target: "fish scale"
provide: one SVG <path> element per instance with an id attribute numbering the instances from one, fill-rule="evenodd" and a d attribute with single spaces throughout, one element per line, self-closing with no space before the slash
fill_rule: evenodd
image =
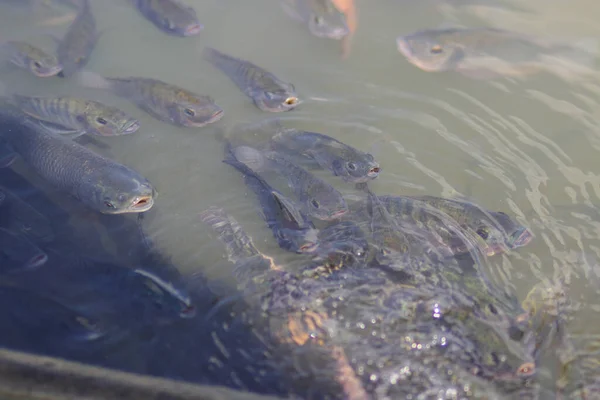
<path id="1" fill-rule="evenodd" d="M 96 44 L 98 36 L 96 29 L 96 23 L 90 7 L 89 0 L 83 0 L 77 15 L 64 37 L 59 43 L 57 51 L 58 58 L 64 69 L 59 74 L 59 76 L 67 78 L 71 76 L 86 65 L 93 50 Z"/>

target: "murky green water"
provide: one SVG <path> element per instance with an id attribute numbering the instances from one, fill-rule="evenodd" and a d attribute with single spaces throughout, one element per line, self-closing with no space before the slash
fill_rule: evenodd
<path id="1" fill-rule="evenodd" d="M 105 139 L 111 157 L 140 171 L 157 187 L 160 197 L 146 220 L 146 229 L 156 244 L 188 274 L 200 270 L 210 276 L 228 276 L 222 248 L 198 217 L 200 211 L 217 204 L 236 217 L 262 250 L 283 260 L 291 258 L 276 247 L 238 173 L 222 163 L 222 145 L 216 136 L 219 129 L 275 116 L 260 111 L 223 75 L 202 59 L 202 49 L 207 45 L 261 65 L 295 86 L 304 103 L 292 112 L 278 115 L 288 126 L 325 133 L 375 155 L 384 170 L 371 187 L 377 194 L 466 196 L 489 209 L 515 214 L 537 236 L 525 249 L 491 259 L 492 276 L 524 297 L 532 285 L 544 279 L 564 278 L 570 285 L 569 294 L 580 308 L 572 325 L 573 332 L 600 333 L 598 291 L 600 284 L 600 214 L 597 209 L 600 202 L 600 110 L 600 74 L 570 83 L 548 74 L 522 79 L 473 80 L 454 73 L 430 74 L 411 66 L 396 50 L 395 37 L 419 29 L 448 25 L 493 26 L 574 41 L 586 38 L 600 38 L 600 3 L 589 0 L 519 2 L 519 7 L 530 9 L 528 13 L 474 4 L 463 7 L 439 7 L 436 1 L 380 0 L 356 0 L 360 20 L 349 59 L 341 60 L 339 43 L 310 36 L 307 31 L 284 14 L 277 1 L 187 0 L 196 9 L 205 29 L 199 36 L 182 39 L 165 35 L 137 13 L 126 1 L 98 0 L 91 3 L 102 35 L 87 68 L 106 76 L 151 76 L 213 97 L 226 112 L 221 122 L 204 129 L 181 129 L 157 121 L 127 101 L 59 79 L 34 80 L 25 72 L 10 69 L 0 76 L 6 90 L 27 94 L 68 94 L 90 97 L 122 108 L 142 121 L 142 129 L 133 135 Z M 44 10 L 32 20 L 23 10 L 0 5 L 0 39 L 24 38 L 49 49 L 54 45 L 43 33 L 61 34 L 69 23 L 45 28 L 42 23 L 58 14 Z M 320 176 L 351 196 L 355 190 L 322 172 Z"/>

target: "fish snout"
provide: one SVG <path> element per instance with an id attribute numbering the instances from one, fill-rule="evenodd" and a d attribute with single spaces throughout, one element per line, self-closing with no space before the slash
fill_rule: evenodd
<path id="1" fill-rule="evenodd" d="M 203 29 L 203 25 L 202 25 L 198 23 L 194 23 L 187 26 L 183 31 L 183 36 L 187 37 L 192 36 L 198 35 Z"/>

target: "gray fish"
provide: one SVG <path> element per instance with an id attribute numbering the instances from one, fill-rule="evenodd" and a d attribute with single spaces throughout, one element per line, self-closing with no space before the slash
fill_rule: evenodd
<path id="1" fill-rule="evenodd" d="M 30 270 L 42 266 L 48 259 L 47 255 L 40 249 L 23 235 L 14 233 L 4 228 L 0 228 L 0 271 L 4 272 L 8 272 Z"/>
<path id="2" fill-rule="evenodd" d="M 321 179 L 293 163 L 284 156 L 276 152 L 261 152 L 248 146 L 240 146 L 233 149 L 236 159 L 256 171 L 264 169 L 273 170 L 287 179 L 289 185 L 302 205 L 305 212 L 314 217 L 323 220 L 331 220 L 339 218 L 348 211 L 347 205 L 340 192 Z"/>
<path id="3" fill-rule="evenodd" d="M 362 183 L 374 179 L 378 176 L 381 169 L 379 165 L 371 154 L 365 153 L 343 143 L 329 136 L 318 133 L 283 128 L 279 126 L 278 132 L 272 137 L 271 142 L 275 150 L 293 154 L 298 154 L 312 159 L 322 167 L 328 169 L 336 176 L 341 177 L 345 182 Z"/>
<path id="4" fill-rule="evenodd" d="M 252 99 L 255 105 L 261 110 L 271 112 L 281 112 L 288 111 L 298 106 L 301 102 L 297 96 L 294 86 L 281 80 L 271 73 L 260 67 L 248 61 L 243 60 L 224 54 L 213 48 L 207 47 L 204 51 L 206 60 L 225 74 L 235 83 L 242 92 Z"/>
<path id="5" fill-rule="evenodd" d="M 556 42 L 510 31 L 492 28 L 452 28 L 424 30 L 398 37 L 396 41 L 398 49 L 410 63 L 427 72 L 456 71 L 473 78 L 491 78 L 501 76 L 521 77 L 544 71 L 554 73 L 566 79 L 593 72 L 593 67 L 598 51 L 596 41 L 578 45 Z"/>
<path id="6" fill-rule="evenodd" d="M 337 9 L 331 0 L 281 0 L 281 4 L 288 15 L 308 26 L 309 31 L 314 35 L 318 37 L 339 40 L 345 37 L 350 33 L 345 16 L 341 11 Z"/>
<path id="7" fill-rule="evenodd" d="M 195 10 L 191 7 L 183 4 L 177 0 L 131 0 L 140 12 L 143 15 L 157 27 L 168 34 L 185 37 L 198 35 L 201 31 L 203 27 L 198 20 Z"/>
<path id="8" fill-rule="evenodd" d="M 3 138 L 0 137 L 0 168 L 5 168 L 11 165 L 16 159 L 18 155 Z"/>
<path id="9" fill-rule="evenodd" d="M 86 134 L 102 136 L 114 136 L 134 133 L 139 129 L 140 125 L 138 120 L 128 115 L 116 107 L 110 106 L 91 100 L 72 97 L 47 97 L 14 95 L 10 97 L 13 102 L 21 111 L 34 118 L 49 123 L 43 125 L 55 132 L 75 136 Z"/>
<path id="10" fill-rule="evenodd" d="M 0 226 L 4 227 L 14 232 L 27 236 L 36 241 L 48 242 L 54 239 L 54 230 L 50 221 L 42 214 L 4 186 L 0 186 L 0 194 L 4 200 L 0 205 Z"/>
<path id="11" fill-rule="evenodd" d="M 257 196 L 261 205 L 263 216 L 281 248 L 299 253 L 312 253 L 318 248 L 317 231 L 312 223 L 296 206 L 292 201 L 273 188 L 261 177 L 246 165 L 236 159 L 228 142 L 226 148 L 226 158 L 224 162 L 232 166 L 244 175 L 244 180 L 246 184 Z"/>
<path id="12" fill-rule="evenodd" d="M 38 77 L 49 77 L 57 75 L 62 70 L 62 66 L 55 55 L 49 54 L 38 48 L 22 41 L 9 41 L 0 46 L 5 53 L 10 62 L 19 67 L 27 70 Z"/>
<path id="13" fill-rule="evenodd" d="M 143 212 L 148 210 L 154 205 L 155 189 L 147 180 L 134 170 L 91 151 L 69 139 L 49 133 L 7 104 L 0 111 L 0 134 L 35 172 L 56 188 L 70 194 L 92 209 L 102 213 L 110 214 Z"/>
<path id="14" fill-rule="evenodd" d="M 161 121 L 178 126 L 189 127 L 202 127 L 220 120 L 224 114 L 223 109 L 218 106 L 211 97 L 199 95 L 180 87 L 166 83 L 157 79 L 136 77 L 114 78 L 106 78 L 91 72 L 87 71 L 80 74 L 80 81 L 84 86 L 108 90 L 135 103 L 138 107 Z"/>
<path id="15" fill-rule="evenodd" d="M 90 56 L 96 44 L 99 35 L 96 29 L 96 23 L 90 7 L 89 0 L 82 0 L 76 17 L 70 26 L 64 37 L 60 41 L 57 50 L 58 61 L 62 65 L 63 69 L 57 76 L 68 78 L 83 68 L 89 61 Z"/>

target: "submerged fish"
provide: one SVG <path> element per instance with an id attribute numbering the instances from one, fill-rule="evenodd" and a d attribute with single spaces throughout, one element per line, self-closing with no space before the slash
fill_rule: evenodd
<path id="1" fill-rule="evenodd" d="M 85 99 L 70 97 L 48 97 L 13 95 L 11 100 L 21 111 L 34 118 L 51 124 L 42 125 L 58 133 L 74 133 L 74 135 L 86 134 L 102 136 L 112 136 L 129 134 L 137 131 L 140 126 L 139 121 L 117 108 L 94 101 Z"/>
<path id="2" fill-rule="evenodd" d="M 40 49 L 22 41 L 10 41 L 0 45 L 2 52 L 5 52 L 9 61 L 19 67 L 29 71 L 38 77 L 49 77 L 57 75 L 62 70 L 62 66 L 58 61 L 57 57 L 47 53 Z"/>
<path id="3" fill-rule="evenodd" d="M 282 0 L 281 3 L 286 13 L 295 19 L 307 25 L 311 33 L 317 37 L 334 39 L 337 40 L 341 39 L 350 33 L 345 16 L 341 11 L 337 9 L 332 0 Z"/>
<path id="4" fill-rule="evenodd" d="M 396 41 L 398 49 L 410 63 L 427 72 L 456 71 L 473 78 L 484 78 L 500 76 L 523 76 L 545 71 L 557 74 L 567 79 L 590 71 L 597 55 L 596 42 L 580 46 L 570 44 L 553 42 L 545 39 L 500 29 L 490 28 L 453 28 L 418 31 L 404 36 L 398 37 Z"/>
<path id="5" fill-rule="evenodd" d="M 205 58 L 214 66 L 220 70 L 229 77 L 242 92 L 252 99 L 255 105 L 261 110 L 271 112 L 282 112 L 291 110 L 300 104 L 300 100 L 297 96 L 294 86 L 281 80 L 271 73 L 260 67 L 248 61 L 243 60 L 224 54 L 213 48 L 207 47 L 205 50 Z"/>
<path id="6" fill-rule="evenodd" d="M 91 54 L 96 45 L 97 40 L 99 35 L 96 29 L 96 23 L 90 7 L 89 0 L 81 0 L 81 4 L 79 8 L 77 16 L 58 45 L 57 52 L 58 60 L 64 69 L 57 76 L 68 78 L 84 67 L 88 62 Z"/>
<path id="7" fill-rule="evenodd" d="M 527 245 L 533 239 L 533 234 L 525 227 L 521 225 L 513 218 L 502 212 L 494 212 L 488 211 L 473 203 L 466 201 L 462 201 L 432 196 L 416 196 L 411 198 L 413 198 L 426 203 L 442 211 L 450 216 L 461 226 L 472 231 L 483 239 L 487 245 L 487 255 L 489 256 L 503 252 L 507 249 L 513 249 Z"/>
<path id="8" fill-rule="evenodd" d="M 93 152 L 67 138 L 49 133 L 7 104 L 0 111 L 0 134 L 35 172 L 56 188 L 70 194 L 92 209 L 102 213 L 111 214 L 144 212 L 150 209 L 154 203 L 155 189 L 145 178 L 132 169 Z"/>
<path id="9" fill-rule="evenodd" d="M 0 195 L 4 200 L 0 205 L 0 226 L 4 227 L 14 232 L 17 232 L 27 236 L 36 241 L 48 242 L 54 238 L 54 230 L 49 219 L 7 188 L 0 185 Z"/>
<path id="10" fill-rule="evenodd" d="M 313 159 L 323 168 L 329 169 L 335 175 L 348 182 L 361 183 L 374 179 L 378 176 L 381 169 L 379 165 L 371 154 L 365 153 L 343 143 L 329 136 L 318 133 L 301 131 L 294 129 L 284 129 L 279 127 L 279 131 L 272 137 L 271 142 L 277 151 L 285 151 L 301 155 Z"/>
<path id="11" fill-rule="evenodd" d="M 192 127 L 202 127 L 220 120 L 224 114 L 223 109 L 218 106 L 211 97 L 198 95 L 180 87 L 166 83 L 157 79 L 136 77 L 116 78 L 105 78 L 90 72 L 81 73 L 81 82 L 85 86 L 108 90 L 135 103 L 138 107 L 160 120 L 177 126 Z"/>
<path id="12" fill-rule="evenodd" d="M 293 163 L 284 156 L 276 152 L 261 152 L 248 146 L 239 146 L 232 151 L 237 159 L 255 171 L 264 169 L 273 170 L 287 179 L 289 185 L 302 205 L 305 212 L 314 217 L 323 220 L 331 220 L 339 218 L 348 211 L 347 205 L 340 192 L 321 179 Z"/>
<path id="13" fill-rule="evenodd" d="M 260 176 L 247 166 L 237 160 L 228 143 L 224 162 L 235 168 L 244 175 L 244 180 L 247 186 L 251 188 L 258 198 L 261 205 L 264 218 L 281 248 L 299 253 L 312 253 L 318 248 L 317 231 L 312 223 L 302 212 L 297 209 L 294 203 L 272 187 Z"/>
<path id="14" fill-rule="evenodd" d="M 169 34 L 184 37 L 198 35 L 203 28 L 198 19 L 195 11 L 192 7 L 184 5 L 178 0 L 131 0 L 140 12 L 143 15 L 156 26 L 163 31 Z"/>
<path id="15" fill-rule="evenodd" d="M 0 228 L 0 271 L 5 272 L 20 271 L 32 269 L 42 266 L 48 259 L 47 255 L 40 249 L 23 235 L 16 234 L 4 228 Z"/>
<path id="16" fill-rule="evenodd" d="M 0 137 L 0 168 L 5 168 L 11 165 L 16 159 L 18 155 L 2 137 Z"/>

